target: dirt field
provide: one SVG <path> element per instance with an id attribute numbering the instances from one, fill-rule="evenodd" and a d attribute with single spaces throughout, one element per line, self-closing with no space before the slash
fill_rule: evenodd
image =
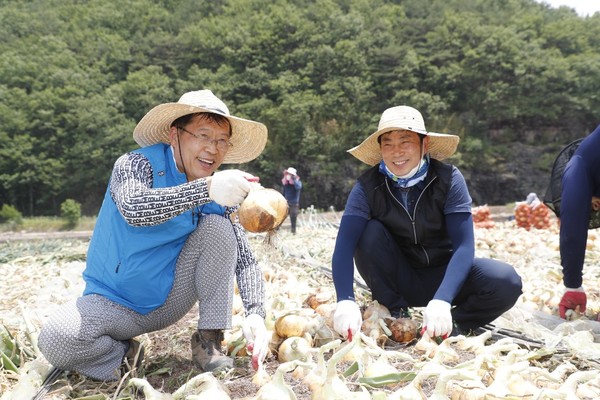
<path id="1" fill-rule="evenodd" d="M 319 346 L 313 347 L 311 369 L 279 372 L 284 384 L 297 400 L 319 399 L 319 393 L 327 393 L 327 379 L 339 377 L 344 386 L 338 388 L 345 399 L 358 398 L 390 399 L 411 398 L 410 393 L 432 398 L 443 392 L 447 398 L 461 390 L 487 398 L 545 399 L 550 398 L 600 398 L 600 324 L 593 321 L 600 310 L 600 238 L 591 230 L 585 275 L 589 309 L 577 321 L 565 322 L 556 316 L 556 304 L 561 293 L 556 224 L 550 229 L 528 231 L 518 227 L 498 210 L 494 210 L 496 225 L 489 229 L 476 229 L 476 256 L 501 259 L 514 265 L 524 281 L 524 293 L 515 308 L 494 322 L 496 327 L 519 333 L 519 337 L 506 337 L 497 332 L 491 337 L 479 337 L 479 344 L 466 338 L 447 340 L 439 344 L 413 341 L 407 345 L 380 338 L 379 350 L 363 350 L 363 357 L 344 359 L 333 366 L 335 373 L 328 378 L 319 366 Z M 16 240 L 17 236 L 0 244 L 0 268 L 4 275 L 0 284 L 0 314 L 2 323 L 27 351 L 17 372 L 4 371 L 0 375 L 1 400 L 26 399 L 39 386 L 48 366 L 36 351 L 35 340 L 37 332 L 49 314 L 61 304 L 80 295 L 82 288 L 81 273 L 84 267 L 88 233 L 77 238 L 59 238 L 37 237 L 33 240 Z M 304 302 L 308 295 L 321 291 L 333 290 L 330 275 L 331 256 L 341 214 L 305 212 L 299 218 L 298 234 L 292 236 L 287 225 L 282 226 L 271 245 L 264 244 L 265 234 L 249 234 L 251 245 L 267 279 L 269 320 L 273 322 L 278 317 L 290 312 L 313 312 Z M 198 312 L 195 307 L 182 320 L 167 329 L 137 337 L 144 345 L 146 355 L 142 370 L 134 372 L 121 382 L 108 383 L 94 382 L 75 373 L 63 374 L 46 399 L 143 399 L 151 396 L 135 392 L 126 384 L 131 377 L 141 377 L 168 400 L 178 388 L 202 373 L 191 365 L 190 337 L 195 327 Z M 228 392 L 230 399 L 251 399 L 268 398 L 264 391 L 271 386 L 263 382 L 258 384 L 248 356 L 237 355 L 235 369 L 215 376 L 219 386 Z M 367 367 L 385 359 L 393 366 L 395 379 L 380 387 L 364 384 Z M 277 347 L 273 344 L 273 351 L 267 358 L 265 367 L 273 384 L 282 365 L 277 358 Z M 359 279 L 356 288 L 357 300 L 364 308 L 371 303 L 369 293 L 361 289 Z M 237 311 L 232 330 L 227 334 L 230 341 L 240 336 L 241 313 Z M 324 353 L 323 362 L 344 351 L 348 342 Z M 198 395 L 209 387 L 207 383 L 192 391 Z M 413 309 L 413 319 L 419 323 L 421 310 Z M 360 340 L 364 349 L 369 349 L 368 339 Z M 315 383 L 315 373 L 323 378 L 320 384 Z M 358 371 L 349 372 L 356 360 Z M 399 379 L 401 373 L 409 382 Z M 508 383 L 500 388 L 503 378 Z M 465 389 L 470 384 L 478 387 Z"/>

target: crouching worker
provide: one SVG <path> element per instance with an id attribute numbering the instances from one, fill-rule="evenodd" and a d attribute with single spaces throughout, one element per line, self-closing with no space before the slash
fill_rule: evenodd
<path id="1" fill-rule="evenodd" d="M 458 136 L 428 132 L 419 111 L 406 105 L 386 109 L 380 119 L 378 130 L 349 152 L 361 161 L 372 167 L 361 175 L 349 194 L 337 237 L 332 261 L 333 277 L 338 302 L 334 318 L 334 329 L 343 336 L 359 331 L 362 321 L 361 312 L 354 298 L 353 287 L 354 260 L 357 269 L 371 291 L 373 299 L 386 306 L 395 317 L 403 315 L 409 307 L 425 307 L 423 315 L 423 333 L 435 338 L 468 333 L 492 321 L 513 306 L 522 292 L 522 281 L 512 266 L 497 260 L 474 258 L 474 227 L 471 212 L 471 199 L 464 179 L 458 168 L 440 161 L 454 154 L 459 140 Z"/>
<path id="2" fill-rule="evenodd" d="M 230 115 L 227 106 L 209 90 L 187 92 L 175 103 L 165 103 L 152 108 L 136 126 L 132 137 L 142 147 L 123 155 L 116 161 L 88 250 L 86 268 L 83 274 L 86 286 L 82 296 L 60 307 L 43 326 L 38 344 L 45 358 L 55 367 L 76 372 L 97 380 L 119 380 L 124 362 L 132 363 L 140 345 L 134 338 L 139 335 L 168 327 L 183 318 L 197 302 L 199 309 L 197 328 L 191 338 L 192 361 L 204 371 L 233 367 L 233 361 L 221 351 L 222 330 L 231 328 L 235 276 L 246 312 L 243 329 L 249 345 L 253 345 L 253 355 L 262 361 L 268 351 L 268 339 L 264 319 L 264 280 L 241 225 L 230 218 L 251 188 L 252 175 L 239 170 L 216 171 L 224 163 L 245 163 L 259 156 L 266 144 L 267 130 L 263 124 Z"/>
<path id="3" fill-rule="evenodd" d="M 588 233 L 589 229 L 595 229 L 600 227 L 600 125 L 595 130 L 583 139 L 566 165 L 562 179 L 561 197 L 557 198 L 558 204 L 555 204 L 560 220 L 560 255 L 563 274 L 564 292 L 558 305 L 560 317 L 567 319 L 571 312 L 585 313 L 588 299 L 583 284 L 583 273 Z M 600 320 L 600 313 L 596 318 Z"/>

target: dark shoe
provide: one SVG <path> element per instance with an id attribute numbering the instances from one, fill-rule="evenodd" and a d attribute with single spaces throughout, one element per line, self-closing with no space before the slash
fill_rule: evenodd
<path id="1" fill-rule="evenodd" d="M 219 370 L 229 368 L 233 368 L 233 359 L 223 354 L 221 347 L 221 343 L 223 339 L 223 332 L 220 330 L 198 330 L 191 336 L 192 361 L 196 366 L 205 372 Z"/>
<path id="2" fill-rule="evenodd" d="M 406 308 L 399 308 L 401 309 L 394 310 L 390 310 L 391 317 L 396 319 L 401 318 L 406 318 L 410 319 L 411 317 L 411 315 L 408 309 Z"/>
<path id="3" fill-rule="evenodd" d="M 140 342 L 134 339 L 128 339 L 128 349 L 123 359 L 121 370 L 121 376 L 130 371 L 138 371 L 141 369 L 144 356 L 144 347 L 140 343 Z"/>

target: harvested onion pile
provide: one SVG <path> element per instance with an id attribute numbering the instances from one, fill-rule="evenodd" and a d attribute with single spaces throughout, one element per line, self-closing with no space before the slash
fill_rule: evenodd
<path id="1" fill-rule="evenodd" d="M 483 206 L 474 207 L 472 210 L 472 214 L 475 227 L 480 228 L 487 228 L 485 229 L 493 228 L 495 225 L 492 219 L 491 213 L 488 205 L 481 205 Z"/>
<path id="2" fill-rule="evenodd" d="M 550 210 L 544 203 L 537 202 L 530 205 L 525 202 L 520 202 L 516 204 L 514 213 L 517 226 L 524 228 L 528 230 L 532 228 L 539 229 L 549 229 L 551 224 L 550 219 Z"/>

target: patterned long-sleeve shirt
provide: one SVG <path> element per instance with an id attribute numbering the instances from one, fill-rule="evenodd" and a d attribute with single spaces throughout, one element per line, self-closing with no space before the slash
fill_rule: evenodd
<path id="1" fill-rule="evenodd" d="M 109 187 L 111 196 L 120 212 L 128 223 L 133 226 L 152 226 L 160 224 L 192 208 L 211 202 L 208 192 L 206 179 L 199 179 L 176 186 L 163 188 L 153 188 L 153 173 L 151 163 L 144 155 L 137 153 L 127 153 L 120 157 L 115 163 Z M 238 253 L 238 258 L 235 272 L 239 290 L 247 314 L 258 314 L 264 318 L 266 314 L 264 306 L 265 290 L 263 275 L 249 245 L 246 233 L 236 217 L 232 219 L 233 227 L 237 239 Z M 231 220 L 237 207 L 226 207 L 225 217 Z"/>

